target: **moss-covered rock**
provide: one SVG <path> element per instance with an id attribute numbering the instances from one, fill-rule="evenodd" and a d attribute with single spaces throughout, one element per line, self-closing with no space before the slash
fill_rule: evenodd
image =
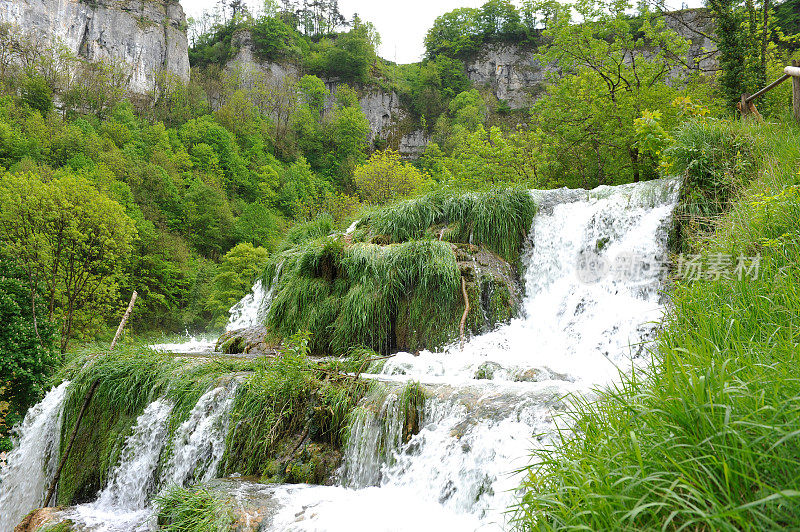
<path id="1" fill-rule="evenodd" d="M 310 233 L 308 239 L 296 239 L 291 247 L 273 257 L 262 278 L 274 295 L 266 320 L 268 334 L 286 338 L 300 329 L 312 332 L 311 352 L 321 355 L 343 355 L 355 346 L 363 346 L 385 354 L 402 350 L 414 352 L 443 346 L 459 338 L 467 299 L 470 307 L 463 326 L 465 335 L 485 332 L 510 319 L 517 309 L 520 294 L 515 268 L 535 210 L 533 199 L 527 191 L 502 189 L 480 193 L 456 194 L 439 193 L 397 203 L 371 213 L 346 235 Z M 225 339 L 225 348 L 243 348 L 242 342 Z"/>
<path id="2" fill-rule="evenodd" d="M 280 342 L 271 337 L 265 326 L 257 326 L 231 331 L 227 331 L 220 336 L 216 344 L 215 351 L 224 354 L 245 354 L 275 356 L 279 353 Z"/>

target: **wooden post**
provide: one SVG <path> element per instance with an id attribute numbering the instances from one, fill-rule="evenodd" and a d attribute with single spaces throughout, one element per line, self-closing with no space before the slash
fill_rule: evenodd
<path id="1" fill-rule="evenodd" d="M 54 494 L 63 468 L 67 460 L 75 441 L 81 421 L 88 406 L 100 382 L 100 379 L 94 381 L 87 393 L 86 397 L 77 417 L 68 446 L 60 460 L 59 464 L 45 497 L 44 502 L 45 507 L 49 506 L 50 501 Z"/>
<path id="2" fill-rule="evenodd" d="M 792 79 L 793 93 L 793 113 L 796 120 L 800 122 L 800 76 L 793 75 Z M 800 66 L 800 61 L 796 60 L 792 60 L 792 66 L 796 68 Z"/>
<path id="3" fill-rule="evenodd" d="M 749 114 L 749 94 L 745 93 L 746 94 L 742 94 L 738 107 L 741 114 L 742 119 L 745 119 Z"/>
<path id="4" fill-rule="evenodd" d="M 118 340 L 131 313 L 138 295 L 136 291 L 134 291 L 131 298 L 130 302 L 124 315 L 123 316 L 110 347 L 110 350 L 113 350 Z"/>

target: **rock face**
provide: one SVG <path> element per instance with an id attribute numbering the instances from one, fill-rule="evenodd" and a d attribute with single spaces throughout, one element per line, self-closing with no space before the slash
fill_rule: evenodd
<path id="1" fill-rule="evenodd" d="M 255 73 L 264 74 L 274 83 L 282 83 L 287 78 L 300 78 L 300 70 L 296 65 L 286 62 L 279 63 L 275 62 L 263 61 L 256 57 L 253 51 L 253 46 L 251 33 L 246 29 L 237 31 L 232 35 L 231 42 L 231 47 L 237 50 L 236 54 L 225 66 L 226 70 L 231 71 L 238 69 L 242 75 L 246 76 Z"/>
<path id="2" fill-rule="evenodd" d="M 407 117 L 407 113 L 401 106 L 399 96 L 393 91 L 387 91 L 374 87 L 357 87 L 360 106 L 370 125 L 370 136 L 369 141 L 373 142 L 376 138 L 389 139 L 396 131 L 395 125 Z M 334 81 L 326 81 L 326 86 L 330 93 L 326 106 L 330 109 L 334 105 L 336 93 L 341 83 Z"/>
<path id="3" fill-rule="evenodd" d="M 123 64 L 128 76 L 128 88 L 132 93 L 145 94 L 155 89 L 159 74 L 164 70 L 187 82 L 189 78 L 188 44 L 184 12 L 179 2 L 170 0 L 95 0 L 90 2 L 79 0 L 0 0 L 0 21 L 14 24 L 23 31 L 46 41 L 60 41 L 69 51 L 90 62 L 107 61 Z"/>
<path id="4" fill-rule="evenodd" d="M 368 140 L 372 143 L 376 139 L 387 140 L 395 136 L 397 130 L 396 125 L 407 117 L 406 111 L 402 108 L 399 97 L 394 91 L 386 91 L 376 87 L 360 86 L 356 88 L 359 95 L 359 103 L 369 123 L 370 135 Z M 261 60 L 254 54 L 251 33 L 246 30 L 239 30 L 232 37 L 232 48 L 237 49 L 236 54 L 225 66 L 229 72 L 237 71 L 243 78 L 255 74 L 264 75 L 270 83 L 277 85 L 283 84 L 288 79 L 297 79 L 303 75 L 301 68 L 290 62 L 278 62 Z M 341 84 L 338 80 L 324 80 L 329 95 L 325 103 L 326 110 L 332 109 L 336 101 L 336 93 Z"/>
<path id="5" fill-rule="evenodd" d="M 536 52 L 535 48 L 499 43 L 485 45 L 482 50 L 466 63 L 466 75 L 475 85 L 489 87 L 498 99 L 506 101 L 511 108 L 517 109 L 530 106 L 544 90 L 544 83 L 550 75 L 556 73 L 554 65 L 541 65 L 534 57 Z M 677 69 L 670 74 L 678 78 L 686 69 L 707 73 L 714 72 L 717 67 L 717 47 L 711 36 L 713 32 L 713 20 L 706 9 L 688 9 L 664 14 L 666 25 L 691 42 L 686 59 L 686 67 Z"/>

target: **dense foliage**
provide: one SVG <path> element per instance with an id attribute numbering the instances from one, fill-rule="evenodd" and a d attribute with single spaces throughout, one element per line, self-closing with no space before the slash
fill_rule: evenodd
<path id="1" fill-rule="evenodd" d="M 45 319 L 46 311 L 40 292 L 31 289 L 28 277 L 15 261 L 4 255 L 0 255 L 0 372 L 3 376 L 0 386 L 0 451 L 8 451 L 10 446 L 8 435 L 10 428 L 20 422 L 27 409 L 41 398 L 60 358 L 57 354 L 54 344 L 55 337 L 52 325 Z"/>

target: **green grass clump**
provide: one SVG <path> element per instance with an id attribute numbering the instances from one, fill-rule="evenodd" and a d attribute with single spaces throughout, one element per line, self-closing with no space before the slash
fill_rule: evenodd
<path id="1" fill-rule="evenodd" d="M 795 125 L 730 124 L 723 126 L 740 136 L 763 139 L 754 156 L 759 162 L 746 175 L 723 218 L 716 222 L 714 236 L 699 250 L 706 254 L 762 255 L 758 279 L 734 276 L 679 283 L 671 296 L 672 306 L 659 339 L 655 365 L 647 375 L 629 377 L 619 386 L 603 392 L 597 402 L 579 401 L 574 416 L 574 433 L 562 433 L 552 447 L 534 453 L 535 466 L 530 467 L 517 515 L 520 529 L 647 530 L 763 530 L 796 529 L 800 523 L 800 378 L 798 374 L 800 323 L 800 129 Z"/>
<path id="2" fill-rule="evenodd" d="M 277 284 L 267 321 L 269 329 L 279 336 L 289 337 L 299 330 L 313 330 L 312 352 L 321 353 L 345 354 L 355 346 L 365 346 L 384 353 L 396 346 L 398 322 L 409 328 L 403 339 L 408 339 L 412 347 L 440 345 L 451 338 L 458 323 L 456 315 L 460 304 L 460 276 L 453 251 L 448 243 L 431 240 L 421 240 L 383 246 L 359 242 L 345 248 L 342 238 L 332 236 L 312 241 L 274 257 L 271 272 L 281 271 L 269 281 Z"/>
<path id="3" fill-rule="evenodd" d="M 449 241 L 484 246 L 510 262 L 514 262 L 530 229 L 536 207 L 529 190 L 514 188 L 498 188 L 482 192 L 462 193 L 451 193 L 439 191 L 418 198 L 401 201 L 373 212 L 363 222 L 377 235 L 383 235 L 394 243 L 423 238 L 432 226 L 452 226 L 444 233 Z"/>
<path id="4" fill-rule="evenodd" d="M 728 121 L 706 119 L 687 122 L 675 133 L 675 143 L 667 151 L 666 155 L 674 171 L 685 178 L 675 216 L 673 243 L 678 251 L 690 251 L 692 239 L 701 242 L 708 239 L 716 227 L 718 218 L 730 208 L 732 200 L 755 170 L 757 153 L 762 140 L 750 130 Z"/>
<path id="5" fill-rule="evenodd" d="M 367 390 L 367 383 L 339 375 L 337 365 L 319 364 L 309 358 L 309 333 L 297 333 L 286 343 L 281 358 L 260 358 L 253 373 L 239 390 L 233 409 L 224 466 L 225 472 L 260 476 L 275 481 L 298 482 L 321 482 L 337 464 L 338 456 L 331 458 L 341 446 L 346 431 L 350 412 Z"/>
<path id="6" fill-rule="evenodd" d="M 286 339 L 299 330 L 313 331 L 311 351 L 316 354 L 344 355 L 358 345 L 386 354 L 398 349 L 417 350 L 440 347 L 459 335 L 459 322 L 464 305 L 455 243 L 485 247 L 515 264 L 535 214 L 535 203 L 529 191 L 520 189 L 494 189 L 478 193 L 454 193 L 441 190 L 418 198 L 401 201 L 374 211 L 361 220 L 358 229 L 350 235 L 331 234 L 324 220 L 310 224 L 322 230 L 298 230 L 302 237 L 289 239 L 296 244 L 272 257 L 262 277 L 274 294 L 266 322 L 271 334 Z M 481 308 L 481 293 L 473 289 L 472 302 L 473 314 Z M 473 319 L 468 322 L 471 331 L 483 329 L 484 325 Z M 461 245 L 467 258 L 477 248 Z"/>
<path id="7" fill-rule="evenodd" d="M 226 532 L 232 530 L 235 522 L 235 518 L 227 503 L 209 489 L 201 486 L 196 486 L 190 489 L 174 486 L 157 498 L 159 530 L 170 532 Z"/>

